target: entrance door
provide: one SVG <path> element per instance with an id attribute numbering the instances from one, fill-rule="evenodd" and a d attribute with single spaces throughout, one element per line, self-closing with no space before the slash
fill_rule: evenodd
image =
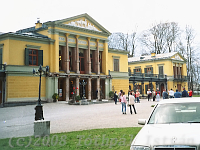
<path id="1" fill-rule="evenodd" d="M 59 78 L 58 91 L 59 99 L 57 100 L 61 101 L 65 101 L 66 97 L 66 82 L 65 78 Z"/>

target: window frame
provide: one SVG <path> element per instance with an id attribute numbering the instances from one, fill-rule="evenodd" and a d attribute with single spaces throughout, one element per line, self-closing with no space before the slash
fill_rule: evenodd
<path id="1" fill-rule="evenodd" d="M 119 58 L 113 58 L 113 70 L 117 72 L 119 72 L 119 62 Z M 116 62 L 117 60 L 118 62 Z M 117 64 L 116 65 L 116 63 L 117 63 Z"/>
<path id="2" fill-rule="evenodd" d="M 42 65 L 43 67 L 43 50 L 39 50 L 35 48 L 25 48 L 25 65 L 28 66 L 37 66 Z M 36 50 L 36 54 L 37 52 L 36 57 L 36 65 L 30 64 L 29 63 L 29 50 Z"/>

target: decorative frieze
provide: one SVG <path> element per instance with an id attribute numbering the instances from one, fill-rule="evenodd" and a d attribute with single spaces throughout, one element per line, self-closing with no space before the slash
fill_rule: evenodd
<path id="1" fill-rule="evenodd" d="M 100 31 L 92 24 L 88 21 L 86 20 L 88 19 L 79 19 L 81 20 L 72 21 L 66 24 L 67 25 L 73 26 L 81 28 L 83 28 L 96 31 L 100 32 L 102 31 Z"/>
<path id="2" fill-rule="evenodd" d="M 99 47 L 103 47 L 104 46 L 103 43 L 99 43 Z"/>
<path id="3" fill-rule="evenodd" d="M 65 37 L 59 37 L 59 41 L 65 41 Z"/>
<path id="4" fill-rule="evenodd" d="M 70 39 L 69 37 L 68 42 L 73 43 L 75 43 L 75 39 L 71 38 Z"/>
<path id="5" fill-rule="evenodd" d="M 80 44 L 87 45 L 87 41 L 82 40 L 78 40 L 78 44 Z"/>

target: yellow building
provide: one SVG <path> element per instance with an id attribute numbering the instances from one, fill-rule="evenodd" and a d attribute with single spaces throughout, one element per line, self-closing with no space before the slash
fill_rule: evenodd
<path id="1" fill-rule="evenodd" d="M 44 101 L 52 101 L 52 96 L 55 92 L 59 94 L 59 100 L 65 100 L 67 101 L 72 98 L 73 94 L 83 96 L 83 90 L 85 90 L 85 96 L 87 100 L 96 99 L 108 98 L 110 92 L 113 88 L 118 91 L 121 89 L 128 92 L 129 79 L 128 72 L 127 52 L 116 50 L 108 49 L 108 36 L 112 34 L 91 17 L 87 13 L 70 18 L 42 23 L 39 20 L 34 27 L 32 27 L 20 30 L 14 33 L 8 33 L 0 34 L 0 103 L 16 102 L 23 101 L 36 101 L 38 98 L 39 76 L 33 76 L 33 69 L 38 70 L 40 63 L 44 71 L 46 66 L 50 68 L 49 72 L 42 75 L 41 92 L 41 99 Z M 87 83 L 84 87 L 82 86 L 83 80 Z"/>
<path id="2" fill-rule="evenodd" d="M 178 52 L 174 52 L 170 53 L 160 54 L 151 53 L 151 55 L 147 56 L 136 57 L 128 58 L 128 65 L 130 78 L 129 81 L 129 88 L 134 90 L 139 89 L 139 90 L 142 95 L 146 95 L 148 89 L 152 89 L 156 90 L 158 87 L 161 92 L 161 94 L 164 89 L 168 90 L 173 89 L 175 92 L 177 88 L 179 90 L 177 91 L 182 91 L 183 87 L 188 88 L 187 77 L 186 59 L 180 54 Z"/>

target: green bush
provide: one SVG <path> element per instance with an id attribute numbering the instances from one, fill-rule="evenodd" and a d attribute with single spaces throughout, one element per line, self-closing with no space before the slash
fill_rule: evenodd
<path id="1" fill-rule="evenodd" d="M 114 92 L 112 91 L 109 92 L 109 97 L 112 98 L 114 97 Z"/>
<path id="2" fill-rule="evenodd" d="M 52 97 L 54 101 L 55 103 L 56 101 L 59 97 L 57 93 L 54 93 L 52 96 Z"/>
<path id="3" fill-rule="evenodd" d="M 78 94 L 75 98 L 75 100 L 81 100 L 80 94 L 79 96 Z"/>

